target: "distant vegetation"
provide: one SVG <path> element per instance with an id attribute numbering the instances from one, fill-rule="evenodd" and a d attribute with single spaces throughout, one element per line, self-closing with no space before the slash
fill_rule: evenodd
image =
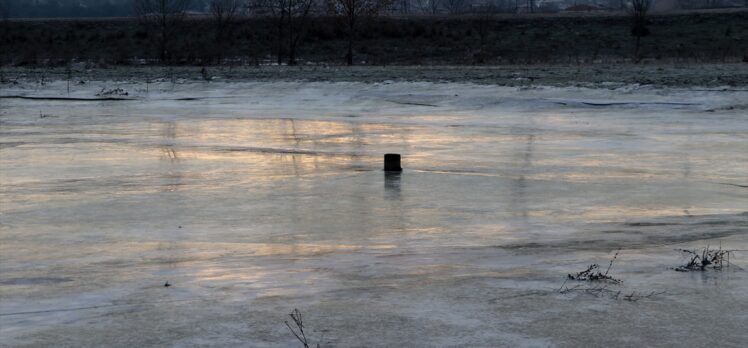
<path id="1" fill-rule="evenodd" d="M 476 13 L 488 8 L 505 13 L 546 13 L 567 10 L 582 12 L 621 10 L 631 0 L 459 0 L 389 0 L 386 11 L 391 14 L 423 15 Z M 133 0 L 0 0 L 0 16 L 6 10 L 10 18 L 108 17 L 117 17 L 134 16 Z M 748 6 L 748 0 L 659 0 L 655 5 L 655 10 L 697 9 Z M 188 0 L 187 10 L 194 13 L 209 13 L 211 0 Z M 313 12 L 325 12 L 335 5 L 338 0 L 313 0 Z M 250 7 L 256 0 L 240 0 Z"/>
<path id="2" fill-rule="evenodd" d="M 493 9 L 475 10 L 473 14 L 453 15 L 404 16 L 381 15 L 393 4 L 359 0 L 349 9 L 350 0 L 329 0 L 327 14 L 312 13 L 313 3 L 308 0 L 263 0 L 253 2 L 249 8 L 243 0 L 210 0 L 205 15 L 195 16 L 187 14 L 191 2 L 180 0 L 137 0 L 136 4 L 153 3 L 143 7 L 131 6 L 140 16 L 120 19 L 3 20 L 0 29 L 0 66 L 67 66 L 73 64 L 96 66 L 119 65 L 250 65 L 283 64 L 433 65 L 566 64 L 649 62 L 733 62 L 748 61 L 748 10 L 734 10 L 723 12 L 695 12 L 665 15 L 647 14 L 629 9 L 614 15 L 567 14 L 559 15 L 525 15 L 503 14 Z M 121 2 L 110 0 L 110 6 L 116 6 Z"/>

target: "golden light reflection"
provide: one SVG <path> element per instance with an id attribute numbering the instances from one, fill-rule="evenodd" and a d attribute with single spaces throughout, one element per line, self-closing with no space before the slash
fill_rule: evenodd
<path id="1" fill-rule="evenodd" d="M 350 144 L 363 138 L 393 129 L 393 125 L 307 120 L 281 119 L 252 119 L 250 120 L 207 120 L 185 126 L 183 137 L 188 137 L 198 144 L 208 143 L 215 145 L 260 147 L 274 147 L 303 146 L 310 147 L 340 144 Z"/>
<path id="2" fill-rule="evenodd" d="M 396 248 L 398 246 L 391 244 L 361 245 L 349 244 L 315 243 L 241 243 L 221 242 L 179 241 L 179 248 L 185 253 L 199 259 L 203 259 L 215 254 L 225 255 L 228 253 L 234 256 L 240 255 L 245 256 L 261 257 L 270 256 L 294 256 L 298 257 L 317 256 L 330 253 L 349 252 L 364 250 L 383 250 Z M 162 242 L 133 242 L 119 245 L 118 248 L 130 249 L 138 249 L 142 251 L 157 250 L 162 244 Z"/>
<path id="3" fill-rule="evenodd" d="M 106 200 L 118 195 L 184 191 L 192 193 L 202 190 L 224 190 L 239 186 L 258 185 L 305 176 L 357 175 L 356 171 L 377 170 L 381 165 L 381 154 L 391 150 L 403 151 L 405 167 L 414 172 L 485 177 L 480 183 L 494 183 L 498 192 L 509 186 L 509 196 L 496 196 L 495 202 L 506 203 L 511 213 L 552 220 L 610 220 L 651 216 L 683 215 L 683 208 L 672 202 L 678 198 L 664 198 L 659 203 L 679 208 L 639 208 L 641 201 L 631 201 L 631 206 L 624 206 L 625 200 L 613 202 L 617 206 L 599 207 L 596 198 L 571 194 L 576 204 L 583 207 L 569 215 L 567 211 L 550 211 L 543 201 L 546 197 L 533 191 L 533 181 L 586 184 L 622 180 L 632 182 L 673 181 L 673 171 L 677 171 L 679 153 L 664 151 L 639 152 L 611 147 L 602 147 L 579 140 L 605 140 L 598 135 L 589 135 L 576 131 L 542 132 L 530 127 L 484 128 L 477 126 L 445 126 L 441 124 L 392 124 L 338 121 L 280 119 L 194 119 L 181 122 L 144 122 L 114 133 L 104 130 L 91 136 L 96 142 L 30 145 L 4 149 L 2 165 L 21 162 L 25 165 L 8 165 L 0 177 L 0 185 L 16 187 L 3 192 L 2 202 L 19 210 L 30 210 L 55 200 L 87 201 Z M 740 167 L 730 172 L 703 169 L 712 167 L 704 154 L 699 157 L 693 153 L 689 159 L 689 179 L 707 179 L 717 182 L 739 182 Z M 258 254 L 309 253 L 326 253 L 324 246 L 255 245 L 249 249 Z M 366 192 L 344 187 L 341 196 L 354 197 L 361 202 L 356 216 L 367 217 Z M 405 121 L 418 120 L 460 121 L 464 117 L 426 114 L 410 117 Z M 416 196 L 405 184 L 396 201 L 438 196 L 438 188 L 428 190 L 432 195 Z M 566 116 L 547 116 L 549 124 L 570 124 Z M 444 232 L 427 230 L 405 232 L 421 237 Z M 704 206 L 689 209 L 692 213 L 722 211 Z M 310 183 L 298 180 L 292 190 L 304 191 Z M 455 204 L 470 204 L 473 197 L 454 197 Z M 720 158 L 718 165 L 728 166 L 730 162 Z M 504 232 L 494 226 L 491 235 Z"/>

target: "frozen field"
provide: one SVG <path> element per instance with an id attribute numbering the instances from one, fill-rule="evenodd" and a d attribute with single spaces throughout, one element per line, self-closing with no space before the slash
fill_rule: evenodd
<path id="1" fill-rule="evenodd" d="M 294 307 L 302 311 L 310 342 L 324 347 L 419 346 L 514 347 L 579 346 L 740 347 L 748 340 L 748 251 L 732 254 L 732 266 L 720 272 L 674 272 L 687 258 L 676 248 L 748 249 L 748 94 L 745 90 L 644 88 L 502 87 L 452 83 L 192 82 L 159 80 L 150 84 L 133 82 L 73 84 L 68 95 L 66 83 L 2 85 L 0 107 L 0 347 L 67 346 L 71 347 L 216 346 L 273 347 L 300 346 L 283 322 Z M 618 248 L 620 252 L 610 272 L 624 283 L 607 285 L 621 297 L 580 292 L 558 293 L 567 276 L 598 262 L 605 269 Z M 381 169 L 383 153 L 401 152 L 405 169 L 401 175 L 385 175 Z M 126 100 L 92 100 L 101 89 L 121 88 L 129 94 L 109 96 Z M 625 301 L 624 294 L 657 294 L 637 301 Z"/>

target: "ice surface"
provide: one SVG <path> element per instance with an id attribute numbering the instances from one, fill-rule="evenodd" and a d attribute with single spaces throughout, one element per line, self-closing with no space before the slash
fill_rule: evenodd
<path id="1" fill-rule="evenodd" d="M 682 274 L 671 269 L 685 260 L 674 248 L 717 246 L 748 250 L 748 92 L 719 89 L 658 89 L 635 86 L 612 89 L 542 87 L 520 88 L 462 84 L 413 83 L 213 82 L 93 82 L 71 88 L 63 81 L 41 85 L 23 84 L 0 90 L 0 346 L 293 346 L 298 344 L 283 323 L 292 308 L 301 309 L 312 342 L 328 346 L 708 346 L 740 346 L 748 340 L 747 254 L 737 252 L 729 271 Z M 612 271 L 625 283 L 612 287 L 624 293 L 662 291 L 666 293 L 636 302 L 557 293 L 566 276 L 592 263 L 606 264 L 618 248 L 621 252 Z M 399 175 L 381 172 L 383 153 L 402 153 L 404 172 Z M 92 100 L 102 88 L 122 88 L 129 93 L 120 100 Z"/>

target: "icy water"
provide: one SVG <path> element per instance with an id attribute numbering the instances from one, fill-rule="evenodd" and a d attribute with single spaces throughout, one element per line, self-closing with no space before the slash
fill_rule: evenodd
<path id="1" fill-rule="evenodd" d="M 728 271 L 682 273 L 671 270 L 685 261 L 675 249 L 714 246 L 748 250 L 748 92 L 724 90 L 670 90 L 633 87 L 610 89 L 505 87 L 422 83 L 154 83 L 90 83 L 67 92 L 64 81 L 50 84 L 3 87 L 1 96 L 54 97 L 50 99 L 0 98 L 0 346 L 299 346 L 283 322 L 294 307 L 302 310 L 310 342 L 330 346 L 574 346 L 586 345 L 739 346 L 747 340 L 748 316 L 748 253 L 737 252 Z M 610 287 L 623 293 L 659 293 L 636 302 L 600 296 L 557 293 L 567 275 L 594 263 L 606 264 L 621 249 L 612 272 L 625 282 Z M 390 175 L 381 170 L 383 153 L 402 153 L 404 172 Z M 127 89 L 126 100 L 90 101 L 102 87 Z"/>

